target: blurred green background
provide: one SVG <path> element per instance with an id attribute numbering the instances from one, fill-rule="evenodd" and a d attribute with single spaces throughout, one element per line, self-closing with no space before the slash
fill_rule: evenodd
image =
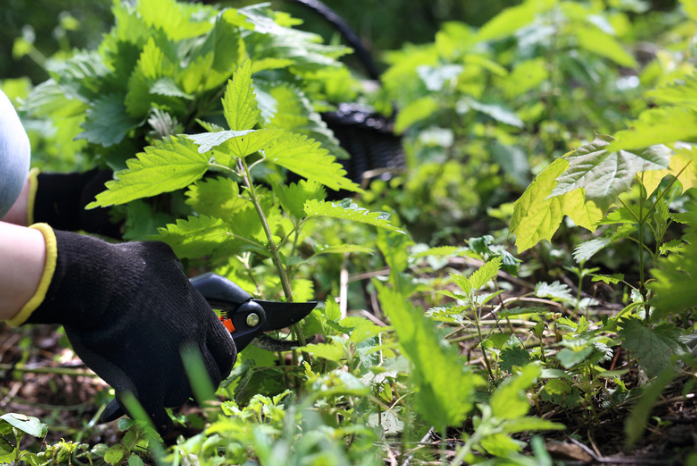
<path id="1" fill-rule="evenodd" d="M 49 77 L 43 68 L 46 59 L 57 53 L 68 52 L 71 48 L 94 49 L 100 42 L 102 33 L 108 30 L 113 21 L 110 9 L 112 0 L 32 0 L 3 0 L 3 7 L 0 11 L 0 79 L 28 76 L 35 85 Z M 405 43 L 423 43 L 431 41 L 442 23 L 451 20 L 462 21 L 474 26 L 480 26 L 507 6 L 518 4 L 520 0 L 370 0 L 347 1 L 343 0 L 325 0 L 326 4 L 337 12 L 359 35 L 382 69 L 379 63 L 381 51 L 399 49 Z M 305 21 L 303 28 L 320 34 L 327 40 L 338 40 L 336 30 L 316 14 L 289 0 L 273 0 L 274 8 L 285 10 Z M 666 10 L 675 7 L 675 0 L 654 0 L 652 4 L 654 9 Z M 252 0 L 237 0 L 219 3 L 237 7 L 260 2 Z M 34 43 L 36 50 L 31 50 L 27 43 Z M 634 0 L 621 0 L 620 3 L 632 3 Z"/>

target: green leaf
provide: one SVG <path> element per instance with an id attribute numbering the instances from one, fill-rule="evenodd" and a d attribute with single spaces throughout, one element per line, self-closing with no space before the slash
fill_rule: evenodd
<path id="1" fill-rule="evenodd" d="M 648 422 L 650 413 L 659 397 L 668 385 L 677 375 L 676 371 L 671 367 L 665 367 L 659 374 L 656 380 L 655 380 L 644 389 L 644 395 L 634 406 L 630 414 L 625 421 L 626 445 L 631 446 L 640 438 Z"/>
<path id="2" fill-rule="evenodd" d="M 186 220 L 178 219 L 175 224 L 170 224 L 165 228 L 160 229 L 158 239 L 170 245 L 179 258 L 198 258 L 212 253 L 222 246 L 225 242 L 230 240 L 228 233 L 228 228 L 223 220 L 211 217 L 203 216 L 197 217 L 190 217 Z"/>
<path id="3" fill-rule="evenodd" d="M 562 424 L 535 417 L 524 416 L 524 417 L 508 420 L 503 426 L 503 430 L 508 434 L 530 431 L 555 430 L 562 430 L 566 427 Z"/>
<path id="4" fill-rule="evenodd" d="M 447 257 L 461 255 L 468 250 L 462 247 L 456 246 L 440 246 L 438 247 L 430 248 L 424 251 L 419 252 L 410 256 L 413 258 L 419 258 L 431 256 L 441 257 L 443 256 Z"/>
<path id="5" fill-rule="evenodd" d="M 0 417 L 1 419 L 20 431 L 38 438 L 42 438 L 46 436 L 48 431 L 48 426 L 40 421 L 38 418 L 15 413 L 6 413 Z"/>
<path id="6" fill-rule="evenodd" d="M 152 84 L 150 88 L 150 93 L 153 94 L 182 98 L 188 100 L 194 100 L 194 96 L 185 92 L 176 84 L 172 78 L 164 77 L 159 79 Z"/>
<path id="7" fill-rule="evenodd" d="M 262 129 L 253 132 L 245 136 L 240 136 L 230 139 L 225 146 L 236 156 L 241 158 L 255 153 L 267 146 L 274 140 L 283 134 L 283 130 L 269 129 Z"/>
<path id="8" fill-rule="evenodd" d="M 592 282 L 596 282 L 601 281 L 607 284 L 614 285 L 618 284 L 624 281 L 624 275 L 622 274 L 605 275 L 597 274 L 591 274 Z"/>
<path id="9" fill-rule="evenodd" d="M 536 15 L 549 9 L 557 2 L 553 0 L 527 0 L 521 5 L 511 7 L 504 9 L 496 16 L 483 25 L 479 31 L 475 39 L 477 42 L 501 39 L 511 35 L 519 29 L 533 22 Z"/>
<path id="10" fill-rule="evenodd" d="M 296 219 L 300 219 L 305 217 L 304 205 L 306 201 L 311 200 L 323 201 L 326 197 L 326 192 L 324 188 L 321 184 L 311 181 L 301 180 L 297 183 L 292 183 L 288 185 L 273 185 L 274 191 L 278 197 L 283 209 Z"/>
<path id="11" fill-rule="evenodd" d="M 81 125 L 83 132 L 78 135 L 78 139 L 87 139 L 89 142 L 107 147 L 118 143 L 122 141 L 129 131 L 139 125 L 139 120 L 129 117 L 124 104 L 124 96 L 117 94 L 106 94 L 97 99 L 87 111 L 85 120 Z"/>
<path id="12" fill-rule="evenodd" d="M 165 225 L 173 220 L 172 216 L 166 213 L 157 211 L 154 206 L 141 200 L 130 201 L 126 207 L 126 213 L 125 232 L 123 236 L 123 240 L 140 241 L 149 240 L 151 236 L 156 235 L 159 228 L 165 227 Z"/>
<path id="13" fill-rule="evenodd" d="M 530 362 L 530 355 L 527 350 L 520 348 L 506 348 L 501 352 L 500 359 L 501 357 L 500 368 L 507 371 L 512 371 L 514 366 L 523 367 Z"/>
<path id="14" fill-rule="evenodd" d="M 444 345 L 432 321 L 426 318 L 421 310 L 416 309 L 410 301 L 398 293 L 375 282 L 381 306 L 393 325 L 403 353 L 410 361 L 412 369 L 411 374 L 415 391 L 415 408 L 429 424 L 440 430 L 448 426 L 456 426 L 463 422 L 473 405 L 475 393 L 475 387 L 483 382 L 480 377 L 471 372 L 465 372 L 465 366 L 458 356 L 457 348 Z"/>
<path id="15" fill-rule="evenodd" d="M 200 154 L 207 152 L 213 148 L 225 143 L 232 138 L 243 137 L 255 132 L 255 130 L 233 131 L 229 130 L 220 131 L 187 135 L 186 137 L 190 139 L 200 146 L 198 150 Z"/>
<path id="16" fill-rule="evenodd" d="M 223 219 L 227 221 L 232 220 L 235 214 L 246 209 L 254 208 L 253 204 L 250 200 L 240 196 L 239 185 L 230 178 L 219 177 L 214 179 L 199 180 L 195 184 L 190 186 L 186 193 L 187 198 L 186 203 L 191 206 L 198 214 Z"/>
<path id="17" fill-rule="evenodd" d="M 171 0 L 149 0 L 137 2 L 137 10 L 140 16 L 153 29 L 160 29 L 172 40 L 179 41 L 202 35 L 213 27 L 209 19 L 214 10 L 200 5 L 184 4 Z M 208 11 L 208 15 L 201 14 Z"/>
<path id="18" fill-rule="evenodd" d="M 130 159 L 126 162 L 129 169 L 116 173 L 117 180 L 106 182 L 107 191 L 101 193 L 96 196 L 96 200 L 88 205 L 88 209 L 126 203 L 135 199 L 149 197 L 183 188 L 202 177 L 208 168 L 208 158 L 204 155 L 199 153 L 193 142 L 184 137 L 173 137 L 157 142 L 155 146 L 149 146 L 145 148 L 145 152 L 137 154 L 138 159 Z"/>
<path id="19" fill-rule="evenodd" d="M 627 191 L 636 174 L 643 171 L 665 169 L 669 164 L 670 150 L 664 146 L 653 146 L 638 155 L 626 151 L 610 152 L 606 150 L 609 143 L 598 137 L 591 143 L 583 146 L 568 154 L 564 158 L 569 164 L 568 168 L 557 178 L 558 184 L 551 192 L 550 197 L 562 195 L 580 188 L 585 188 L 585 198 L 594 202 L 604 213 L 617 199 L 619 194 Z"/>
<path id="20" fill-rule="evenodd" d="M 144 466 L 144 463 L 142 459 L 137 455 L 133 453 L 129 456 L 128 462 L 128 466 Z"/>
<path id="21" fill-rule="evenodd" d="M 660 85 L 657 88 L 647 92 L 646 96 L 651 98 L 658 103 L 675 105 L 683 107 L 687 106 L 694 110 L 697 110 L 697 76 L 693 74 L 681 78 L 680 80 Z"/>
<path id="22" fill-rule="evenodd" d="M 110 465 L 114 466 L 120 463 L 123 458 L 126 451 L 125 446 L 118 444 L 110 447 L 106 452 L 104 456 L 104 461 Z"/>
<path id="23" fill-rule="evenodd" d="M 403 272 L 408 266 L 409 256 L 408 251 L 408 247 L 413 244 L 410 238 L 406 235 L 398 231 L 382 229 L 378 231 L 376 243 L 384 258 L 387 265 L 391 270 L 391 276 Z"/>
<path id="24" fill-rule="evenodd" d="M 388 222 L 388 214 L 377 212 L 371 212 L 367 209 L 361 208 L 349 200 L 338 203 L 313 200 L 309 200 L 305 203 L 304 210 L 308 217 L 323 216 L 353 221 L 372 225 L 401 233 L 405 233 Z"/>
<path id="25" fill-rule="evenodd" d="M 578 190 L 556 197 L 549 197 L 557 183 L 556 178 L 566 169 L 568 162 L 563 158 L 559 158 L 542 172 L 525 191 L 514 205 L 514 211 L 510 225 L 510 232 L 516 235 L 516 245 L 520 252 L 530 248 L 542 240 L 550 240 L 559 227 L 565 214 L 570 216 L 575 223 L 592 231 L 596 228 L 594 226 L 602 217 L 602 212 L 591 202 L 586 202 L 582 191 Z"/>
<path id="26" fill-rule="evenodd" d="M 314 356 L 332 361 L 337 362 L 347 358 L 347 349 L 341 341 L 340 337 L 330 337 L 331 339 L 330 343 L 318 344 L 310 344 L 300 348 L 299 350 L 310 353 Z"/>
<path id="27" fill-rule="evenodd" d="M 394 129 L 396 133 L 400 133 L 417 123 L 428 118 L 439 109 L 439 104 L 433 97 L 427 96 L 413 101 L 399 111 L 396 118 Z"/>
<path id="28" fill-rule="evenodd" d="M 159 79 L 174 74 L 174 66 L 166 57 L 164 51 L 157 46 L 153 37 L 150 37 L 142 51 L 136 66 L 128 80 L 128 92 L 125 98 L 125 104 L 129 116 L 133 118 L 142 118 L 146 116 L 154 102 L 163 105 L 176 105 L 178 100 L 171 97 L 151 93 L 151 88 Z"/>
<path id="29" fill-rule="evenodd" d="M 247 61 L 241 65 L 228 83 L 223 100 L 224 115 L 231 130 L 236 131 L 252 130 L 259 120 L 260 115 L 254 92 L 254 87 L 251 76 L 251 62 Z"/>
<path id="30" fill-rule="evenodd" d="M 568 285 L 560 283 L 558 280 L 550 284 L 543 282 L 537 282 L 534 293 L 537 297 L 544 298 L 550 298 L 568 302 L 574 298 Z"/>
<path id="31" fill-rule="evenodd" d="M 496 277 L 501 267 L 502 257 L 499 256 L 487 262 L 473 273 L 469 278 L 473 288 L 479 290 Z"/>
<path id="32" fill-rule="evenodd" d="M 595 347 L 591 346 L 587 346 L 582 348 L 564 348 L 557 353 L 556 357 L 565 369 L 569 369 L 582 362 L 593 353 Z"/>
<path id="33" fill-rule="evenodd" d="M 652 329 L 647 327 L 635 318 L 626 318 L 621 323 L 621 329 L 617 333 L 623 340 L 623 347 L 630 352 L 632 356 L 636 358 L 640 366 L 645 369 L 648 377 L 654 377 L 660 374 L 665 368 L 674 366 L 671 356 L 684 353 L 684 347 L 678 339 L 682 332 L 671 324 L 662 324 Z"/>
<path id="34" fill-rule="evenodd" d="M 573 256 L 577 263 L 581 263 L 587 261 L 597 253 L 611 242 L 611 238 L 605 237 L 598 237 L 580 244 L 576 247 L 574 251 Z"/>
<path id="35" fill-rule="evenodd" d="M 540 374 L 540 368 L 531 364 L 525 366 L 520 374 L 507 378 L 494 392 L 491 397 L 489 402 L 494 416 L 499 419 L 515 419 L 524 416 L 530 410 L 530 405 L 527 399 L 526 391 Z"/>
<path id="36" fill-rule="evenodd" d="M 586 27 L 576 27 L 575 30 L 578 40 L 579 47 L 586 50 L 609 59 L 622 66 L 635 69 L 638 65 L 633 56 L 623 49 L 619 42 L 610 35 L 593 26 Z"/>
<path id="37" fill-rule="evenodd" d="M 471 109 L 487 115 L 492 118 L 502 123 L 521 128 L 525 127 L 523 121 L 510 109 L 505 104 L 499 103 L 485 103 L 474 100 L 470 97 L 466 97 L 458 102 L 456 108 L 458 113 L 462 114 L 466 113 Z"/>
<path id="38" fill-rule="evenodd" d="M 340 164 L 335 162 L 335 158 L 329 155 L 325 149 L 321 148 L 319 143 L 303 135 L 292 133 L 284 133 L 284 135 L 273 140 L 265 150 L 267 161 L 281 166 L 309 180 L 319 183 L 337 191 L 342 189 L 355 192 L 362 192 L 359 186 L 344 176 L 346 172 Z"/>
<path id="39" fill-rule="evenodd" d="M 673 107 L 651 109 L 642 113 L 639 119 L 631 122 L 632 129 L 617 132 L 614 136 L 615 140 L 605 149 L 609 151 L 642 149 L 657 144 L 671 144 L 677 141 L 692 141 L 697 139 L 697 111 L 679 106 Z"/>
<path id="40" fill-rule="evenodd" d="M 373 248 L 368 247 L 360 245 L 348 244 L 343 244 L 339 245 L 320 245 L 315 247 L 315 251 L 311 258 L 322 254 L 341 254 L 360 253 L 371 254 L 374 252 Z"/>

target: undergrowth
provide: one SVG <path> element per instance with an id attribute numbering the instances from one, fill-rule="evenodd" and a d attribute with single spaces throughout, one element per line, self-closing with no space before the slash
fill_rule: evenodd
<path id="1" fill-rule="evenodd" d="M 176 426 L 188 432 L 164 443 L 144 420 L 119 420 L 120 440 L 107 444 L 70 440 L 23 448 L 24 434 L 42 439 L 51 428 L 38 419 L 11 412 L 0 417 L 0 461 L 30 464 L 188 464 L 333 465 L 420 464 L 553 464 L 543 438 L 594 440 L 587 431 L 611 418 L 624 418 L 624 443 L 628 448 L 642 439 L 654 404 L 666 387 L 681 383 L 683 401 L 694 394 L 694 332 L 697 202 L 694 198 L 697 116 L 692 40 L 697 30 L 697 2 L 684 0 L 679 14 L 665 15 L 666 42 L 648 59 L 639 52 L 643 2 L 574 2 L 531 0 L 506 10 L 479 29 L 455 22 L 445 23 L 433 42 L 388 53 L 382 89 L 371 95 L 336 59 L 348 50 L 320 44 L 314 35 L 298 31 L 295 19 L 262 6 L 223 10 L 162 0 L 142 0 L 133 7 L 115 2 L 116 25 L 96 52 L 78 52 L 50 70 L 52 78 L 23 97 L 25 118 L 54 128 L 42 137 L 64 149 L 64 155 L 115 169 L 115 178 L 89 207 L 113 207 L 115 217 L 126 218 L 126 238 L 166 241 L 194 272 L 208 269 L 226 276 L 257 297 L 295 301 L 320 298 L 324 303 L 290 332 L 304 344 L 286 355 L 251 346 L 241 353 L 232 374 L 198 411 L 171 412 Z M 318 115 L 341 101 L 369 102 L 385 114 L 398 107 L 394 130 L 403 133 L 409 168 L 362 189 L 349 179 L 335 156 L 347 156 Z M 353 199 L 330 201 L 327 195 L 340 190 L 356 193 Z M 288 171 L 304 179 L 287 183 Z"/>

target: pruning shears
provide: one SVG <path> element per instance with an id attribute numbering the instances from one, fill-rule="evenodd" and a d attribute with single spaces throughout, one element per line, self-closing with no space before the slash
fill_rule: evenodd
<path id="1" fill-rule="evenodd" d="M 222 312 L 220 318 L 221 322 L 230 333 L 235 343 L 238 353 L 248 346 L 255 338 L 259 338 L 259 346 L 272 351 L 287 351 L 300 345 L 298 341 L 284 340 L 279 340 L 266 336 L 264 332 L 283 329 L 298 322 L 308 315 L 316 306 L 317 302 L 308 302 L 294 303 L 257 300 L 232 281 L 214 273 L 206 273 L 189 279 L 191 283 L 207 301 L 211 307 Z M 112 400 L 105 409 L 100 418 L 101 422 L 106 422 L 117 418 L 124 414 L 116 400 Z"/>
<path id="2" fill-rule="evenodd" d="M 298 322 L 308 315 L 316 306 L 317 302 L 282 302 L 258 300 L 228 279 L 213 273 L 206 273 L 189 279 L 191 283 L 208 302 L 212 308 L 222 311 L 220 319 L 222 323 L 229 331 L 235 343 L 239 353 L 257 337 L 263 337 L 264 345 L 278 351 L 290 350 L 294 346 L 300 346 L 297 342 L 277 340 L 263 335 L 264 332 L 286 328 Z"/>

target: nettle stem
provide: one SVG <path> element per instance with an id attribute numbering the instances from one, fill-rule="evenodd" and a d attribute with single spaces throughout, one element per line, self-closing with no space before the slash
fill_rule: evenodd
<path id="1" fill-rule="evenodd" d="M 280 256 L 278 247 L 273 240 L 273 236 L 264 212 L 259 201 L 254 184 L 253 184 L 249 168 L 244 157 L 238 160 L 238 166 L 245 184 L 249 191 L 251 200 L 255 208 L 263 228 L 268 241 L 268 247 L 280 278 L 284 293 L 288 302 L 293 302 L 292 288 L 289 276 Z M 301 345 L 305 347 L 306 343 L 303 333 L 298 324 L 293 324 L 292 329 Z"/>

